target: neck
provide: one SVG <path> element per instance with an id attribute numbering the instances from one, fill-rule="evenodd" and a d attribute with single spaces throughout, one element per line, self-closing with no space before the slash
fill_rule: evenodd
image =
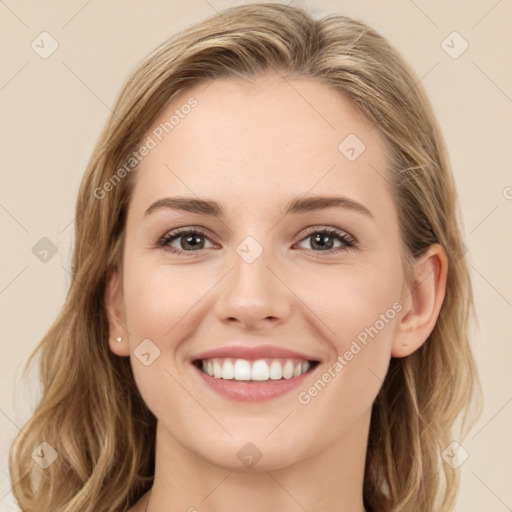
<path id="1" fill-rule="evenodd" d="M 266 468 L 263 457 L 252 469 L 242 470 L 217 466 L 182 445 L 159 423 L 157 427 L 155 477 L 151 493 L 143 498 L 148 512 L 153 512 L 181 510 L 189 512 L 214 512 L 220 510 L 224 512 L 234 512 L 242 509 L 246 512 L 258 512 L 277 509 L 283 512 L 340 512 L 364 512 L 362 493 L 365 461 L 370 415 L 362 416 L 350 431 L 338 437 L 333 444 L 311 457 L 280 468 Z"/>

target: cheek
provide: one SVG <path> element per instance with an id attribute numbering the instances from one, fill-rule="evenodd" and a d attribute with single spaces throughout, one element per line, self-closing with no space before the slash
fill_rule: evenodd
<path id="1" fill-rule="evenodd" d="M 126 325 L 129 335 L 131 364 L 137 386 L 148 408 L 158 417 L 160 411 L 179 406 L 179 398 L 183 395 L 176 388 L 174 358 L 179 341 L 179 333 L 182 328 L 182 321 L 198 299 L 194 290 L 199 293 L 198 287 L 183 277 L 183 273 L 145 260 L 127 257 L 124 262 L 125 278 L 123 285 Z"/>
<path id="2" fill-rule="evenodd" d="M 126 262 L 126 279 L 124 285 L 124 294 L 128 332 L 153 339 L 157 342 L 169 339 L 169 335 L 178 323 L 200 298 L 204 284 L 199 272 L 193 272 L 183 267 L 173 269 L 164 265 L 158 265 L 150 261 L 146 263 L 142 258 L 140 261 Z M 187 268 L 192 269 L 192 265 Z"/>
<path id="3" fill-rule="evenodd" d="M 305 301 L 321 321 L 317 321 L 330 345 L 330 354 L 323 383 L 330 389 L 317 403 L 339 403 L 344 411 L 361 412 L 370 405 L 378 392 L 387 372 L 391 355 L 391 350 L 397 323 L 402 306 L 400 302 L 402 283 L 402 273 L 400 263 L 387 265 L 376 265 L 361 267 L 340 268 L 331 276 L 322 276 L 320 272 L 312 279 L 304 281 L 302 291 Z M 305 402 L 319 390 L 324 390 L 320 382 L 316 390 L 306 391 Z"/>
<path id="4" fill-rule="evenodd" d="M 331 355 L 317 379 L 298 391 L 297 400 L 303 413 L 315 424 L 314 428 L 323 429 L 326 441 L 332 442 L 370 409 L 385 379 L 391 356 L 391 348 L 400 311 L 401 272 L 399 268 L 388 267 L 387 271 L 370 271 L 367 266 L 366 272 L 359 272 L 353 268 L 338 273 L 337 279 L 316 280 L 317 285 L 330 284 L 322 290 L 316 287 L 317 293 L 309 293 L 309 303 L 327 327 L 325 338 L 329 341 Z M 304 294 L 313 283 L 304 282 Z"/>
<path id="5" fill-rule="evenodd" d="M 319 271 L 312 273 L 304 272 L 301 285 L 296 284 L 294 289 L 300 289 L 299 295 L 324 325 L 326 335 L 332 342 L 339 354 L 348 349 L 352 340 L 357 339 L 363 344 L 367 338 L 373 339 L 378 335 L 381 340 L 388 340 L 393 331 L 397 310 L 401 309 L 399 302 L 402 286 L 402 273 L 399 265 L 338 267 L 335 271 L 326 273 Z"/>

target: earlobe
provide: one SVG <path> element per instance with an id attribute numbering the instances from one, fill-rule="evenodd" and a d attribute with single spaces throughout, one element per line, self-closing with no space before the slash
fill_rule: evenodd
<path id="1" fill-rule="evenodd" d="M 129 356 L 130 354 L 127 333 L 124 307 L 121 274 L 117 271 L 113 271 L 108 275 L 105 290 L 105 306 L 109 323 L 109 347 L 112 352 L 119 356 Z"/>
<path id="2" fill-rule="evenodd" d="M 433 244 L 422 256 L 418 257 L 414 265 L 414 281 L 411 285 L 404 288 L 404 294 L 402 304 L 406 305 L 403 310 L 403 314 L 399 321 L 395 338 L 392 347 L 391 355 L 396 358 L 405 357 L 411 354 L 425 343 L 435 326 L 445 297 L 448 266 L 446 253 L 440 244 Z"/>

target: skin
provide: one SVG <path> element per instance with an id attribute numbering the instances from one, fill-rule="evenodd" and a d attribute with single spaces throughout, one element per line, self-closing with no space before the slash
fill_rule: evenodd
<path id="1" fill-rule="evenodd" d="M 405 357 L 421 347 L 434 327 L 445 294 L 447 263 L 442 247 L 434 244 L 416 263 L 412 284 L 405 277 L 400 252 L 398 215 L 391 190 L 374 169 L 384 176 L 388 173 L 384 138 L 339 92 L 312 80 L 284 80 L 272 74 L 247 82 L 221 79 L 181 92 L 155 122 L 155 128 L 192 96 L 199 104 L 140 162 L 127 218 L 123 267 L 111 275 L 106 292 L 112 351 L 122 357 L 130 357 L 136 381 L 145 402 L 158 419 L 155 479 L 151 496 L 147 493 L 129 511 L 196 510 L 203 512 L 265 511 L 304 512 L 328 511 L 363 512 L 362 489 L 371 406 L 383 382 L 391 357 Z M 302 387 L 273 400 L 257 403 L 234 402 L 214 393 L 202 381 L 188 359 L 199 352 L 232 344 L 251 346 L 273 344 L 313 355 L 321 362 Z M 350 346 L 354 339 L 398 301 L 402 310 L 306 405 L 299 403 L 297 393 L 308 389 Z M 342 195 L 367 207 L 372 216 L 348 208 L 330 208 L 314 212 L 283 215 L 286 204 L 297 196 Z M 221 218 L 162 208 L 144 215 L 151 203 L 170 195 L 216 200 L 226 212 Z M 327 255 L 305 231 L 309 226 L 338 228 L 357 240 L 357 246 Z M 187 253 L 178 256 L 155 244 L 172 229 L 190 226 L 203 228 L 200 250 L 186 245 L 186 237 L 175 238 L 170 245 Z M 355 161 L 349 161 L 337 148 L 348 134 L 355 134 L 367 147 Z M 254 262 L 246 263 L 235 250 L 248 235 L 252 236 L 264 250 Z M 149 366 L 142 365 L 133 352 L 148 337 L 161 353 Z M 247 442 L 252 442 L 263 456 L 254 466 L 247 468 L 236 455 Z"/>

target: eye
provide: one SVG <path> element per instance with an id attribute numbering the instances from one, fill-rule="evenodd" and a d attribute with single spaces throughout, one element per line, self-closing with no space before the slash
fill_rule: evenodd
<path id="1" fill-rule="evenodd" d="M 336 228 L 328 227 L 321 228 L 313 227 L 309 231 L 307 236 L 302 239 L 300 243 L 310 239 L 309 244 L 314 252 L 328 254 L 340 252 L 356 247 L 356 242 L 354 238 L 347 233 Z M 339 242 L 339 246 L 335 246 L 335 242 Z"/>
<path id="2" fill-rule="evenodd" d="M 185 228 L 171 231 L 165 235 L 158 241 L 157 245 L 164 248 L 173 254 L 183 254 L 189 252 L 196 252 L 205 248 L 203 239 L 208 240 L 207 235 L 197 228 Z M 177 241 L 182 249 L 174 247 L 171 244 L 175 241 Z"/>
<path id="3" fill-rule="evenodd" d="M 308 235 L 303 237 L 299 243 L 304 243 L 306 240 L 311 239 L 310 244 L 311 248 L 314 253 L 321 253 L 328 254 L 340 252 L 356 247 L 356 241 L 352 236 L 345 232 L 336 228 L 328 227 L 319 228 L 315 227 L 308 229 Z M 176 254 L 183 255 L 187 253 L 196 252 L 205 249 L 205 241 L 209 241 L 208 236 L 201 229 L 188 227 L 174 230 L 161 237 L 157 243 L 157 247 L 161 247 L 172 254 Z M 178 248 L 171 244 L 177 242 L 182 247 Z"/>

